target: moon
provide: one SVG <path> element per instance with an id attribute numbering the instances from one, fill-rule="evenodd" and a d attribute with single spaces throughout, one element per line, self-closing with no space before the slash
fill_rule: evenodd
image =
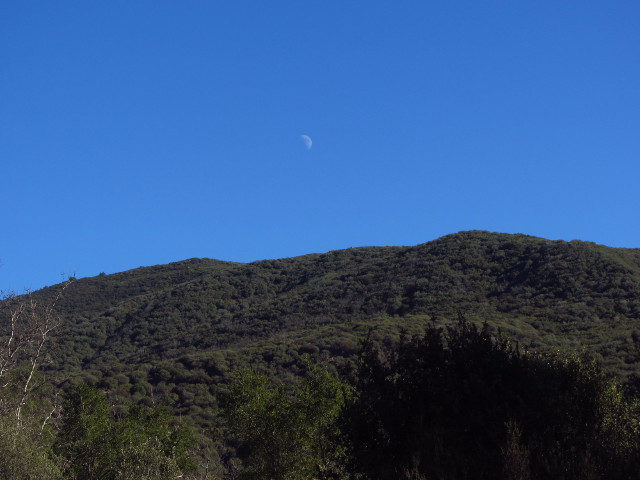
<path id="1" fill-rule="evenodd" d="M 307 149 L 308 150 L 310 150 L 312 147 L 312 143 L 313 145 L 312 139 L 307 135 L 303 135 L 305 134 L 301 135 L 300 136 L 301 140 L 303 141 Z"/>

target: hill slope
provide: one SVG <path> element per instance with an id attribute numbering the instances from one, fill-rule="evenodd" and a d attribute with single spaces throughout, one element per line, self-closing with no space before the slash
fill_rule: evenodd
<path id="1" fill-rule="evenodd" d="M 431 321 L 444 323 L 462 314 L 474 321 L 488 321 L 519 340 L 538 348 L 573 348 L 585 345 L 604 356 L 606 366 L 621 375 L 639 371 L 640 289 L 640 249 L 616 249 L 585 242 L 551 241 L 535 237 L 472 231 L 449 235 L 415 247 L 367 247 L 244 264 L 198 259 L 78 280 L 69 287 L 57 308 L 66 321 L 58 333 L 50 371 L 86 377 L 122 396 L 140 398 L 154 392 L 185 412 L 208 419 L 215 408 L 215 394 L 230 367 L 248 362 L 265 363 L 285 376 L 294 371 L 304 352 L 345 363 L 357 351 L 358 341 L 372 328 L 379 339 L 396 337 L 402 331 L 417 332 Z M 35 293 L 44 302 L 56 292 L 55 286 Z"/>

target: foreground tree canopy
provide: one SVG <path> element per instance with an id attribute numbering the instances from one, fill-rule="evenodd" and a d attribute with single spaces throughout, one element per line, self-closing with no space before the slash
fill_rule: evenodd
<path id="1" fill-rule="evenodd" d="M 48 354 L 49 333 L 58 323 L 51 309 L 40 310 L 37 303 L 28 303 L 13 314 L 0 349 L 0 478 L 36 480 L 79 480 L 260 479 L 271 480 L 502 479 L 507 480 L 640 479 L 640 408 L 635 389 L 622 390 L 602 369 L 597 359 L 584 352 L 554 354 L 525 352 L 486 324 L 481 328 L 462 318 L 450 328 L 423 325 L 424 334 L 364 342 L 349 363 L 304 356 L 301 364 L 289 363 L 289 370 L 264 369 L 264 362 L 251 369 L 237 369 L 229 381 L 220 381 L 219 428 L 192 433 L 192 429 L 175 418 L 171 408 L 157 406 L 154 390 L 141 390 L 134 401 L 122 402 L 117 393 L 122 375 L 96 385 L 59 378 L 57 382 L 45 379 L 40 367 Z M 160 368 L 154 370 L 161 386 L 166 375 Z M 218 450 L 202 448 L 215 442 Z"/>
<path id="2" fill-rule="evenodd" d="M 239 478 L 256 479 L 273 479 L 292 480 L 306 478 L 338 478 L 345 463 L 345 449 L 339 434 L 338 421 L 348 399 L 348 387 L 333 377 L 326 370 L 309 364 L 307 376 L 294 386 L 276 383 L 267 376 L 251 370 L 243 370 L 236 374 L 227 398 L 229 426 L 235 438 L 239 441 L 245 457 L 245 467 Z"/>
<path id="3" fill-rule="evenodd" d="M 372 479 L 382 478 L 525 479 L 638 478 L 640 470 L 639 402 L 624 397 L 620 388 L 602 372 L 596 361 L 585 355 L 562 356 L 540 355 L 524 352 L 486 327 L 481 329 L 463 320 L 455 327 L 447 330 L 431 329 L 422 337 L 403 342 L 396 347 L 379 349 L 369 344 L 365 350 L 355 380 L 356 400 L 345 413 L 346 432 L 349 437 L 354 470 Z"/>
<path id="4" fill-rule="evenodd" d="M 32 480 L 154 480 L 175 479 L 196 469 L 189 451 L 194 442 L 191 430 L 180 425 L 167 408 L 134 404 L 114 410 L 105 393 L 88 384 L 67 384 L 65 391 L 53 382 L 47 381 L 39 371 L 49 352 L 49 338 L 51 331 L 60 325 L 60 320 L 55 315 L 51 304 L 40 305 L 31 295 L 11 312 L 0 346 L 0 478 Z"/>
<path id="5" fill-rule="evenodd" d="M 160 408 L 151 409 L 139 406 L 132 406 L 124 417 L 118 419 L 112 414 L 105 395 L 94 387 L 79 385 L 71 390 L 64 400 L 62 421 L 53 449 L 63 460 L 64 469 L 68 477 L 77 480 L 103 479 L 108 480 L 147 480 L 179 478 L 182 473 L 193 471 L 195 467 L 186 452 L 193 442 L 189 431 L 173 425 L 168 411 Z"/>
<path id="6" fill-rule="evenodd" d="M 585 356 L 556 357 L 523 352 L 485 327 L 479 328 L 463 320 L 450 330 L 430 329 L 426 335 L 383 348 L 367 343 L 349 389 L 326 374 L 312 376 L 316 391 L 309 398 L 309 379 L 292 388 L 268 388 L 268 378 L 247 371 L 236 379 L 231 390 L 230 420 L 245 452 L 247 478 L 277 479 L 285 478 L 442 479 L 619 479 L 638 478 L 640 467 L 639 411 L 637 401 L 625 398 L 614 382 L 606 376 L 594 360 Z M 329 473 L 321 468 L 319 449 L 342 453 L 336 458 L 345 464 Z"/>

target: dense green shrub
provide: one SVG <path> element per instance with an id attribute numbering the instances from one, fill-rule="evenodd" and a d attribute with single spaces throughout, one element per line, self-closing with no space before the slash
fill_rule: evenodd
<path id="1" fill-rule="evenodd" d="M 340 441 L 340 433 L 337 429 L 337 420 L 348 397 L 348 389 L 324 369 L 308 364 L 309 369 L 304 379 L 292 386 L 272 381 L 268 376 L 247 369 L 236 372 L 226 400 L 229 427 L 234 437 L 239 442 L 241 455 L 244 459 L 246 467 L 241 473 L 240 478 L 266 480 L 297 480 L 307 478 L 325 479 L 342 477 L 345 450 Z"/>
<path id="2" fill-rule="evenodd" d="M 417 337 L 390 348 L 380 348 L 369 344 L 364 351 L 355 380 L 357 398 L 344 415 L 353 455 L 353 469 L 371 479 L 405 478 L 500 479 L 522 478 L 571 480 L 593 478 L 622 479 L 635 478 L 640 468 L 637 403 L 624 398 L 621 391 L 592 358 L 582 355 L 556 357 L 523 352 L 508 341 L 491 332 L 487 326 L 481 329 L 463 320 L 456 326 L 445 331 L 433 328 L 424 337 Z"/>
<path id="3" fill-rule="evenodd" d="M 34 425 L 31 418 L 21 425 L 17 425 L 15 419 L 11 416 L 0 417 L 0 478 L 5 479 L 38 480 L 60 480 L 61 472 L 58 466 L 58 460 L 52 453 L 47 432 L 42 430 L 40 425 Z"/>
<path id="4" fill-rule="evenodd" d="M 182 472 L 193 470 L 194 466 L 187 452 L 192 440 L 190 433 L 186 428 L 173 425 L 168 411 L 162 409 L 133 406 L 123 418 L 115 418 L 110 409 L 105 395 L 94 387 L 80 384 L 67 393 L 63 406 L 63 415 L 60 430 L 54 446 L 57 453 L 66 460 L 65 467 L 66 478 L 77 480 L 164 480 L 178 477 Z"/>

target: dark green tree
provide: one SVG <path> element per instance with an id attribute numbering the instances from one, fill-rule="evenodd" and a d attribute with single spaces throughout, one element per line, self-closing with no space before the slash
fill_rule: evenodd
<path id="1" fill-rule="evenodd" d="M 51 444 L 48 433 L 38 425 L 33 424 L 30 417 L 25 418 L 20 426 L 16 425 L 14 417 L 0 417 L 0 478 L 5 479 L 38 480 L 60 480 L 61 472 L 57 464 L 55 456 L 51 453 Z"/>
<path id="2" fill-rule="evenodd" d="M 345 451 L 340 441 L 341 435 L 337 425 L 337 421 L 348 397 L 347 387 L 322 368 L 309 364 L 306 378 L 293 385 L 288 385 L 274 381 L 269 377 L 248 369 L 236 372 L 226 401 L 228 425 L 240 444 L 246 466 L 240 478 L 268 480 L 296 480 L 304 478 L 341 478 Z"/>
<path id="3" fill-rule="evenodd" d="M 346 415 L 353 456 L 354 469 L 371 479 L 406 478 L 496 479 L 504 478 L 571 479 L 601 478 L 614 479 L 638 478 L 638 415 L 636 403 L 625 399 L 616 384 L 605 375 L 593 359 L 581 355 L 565 356 L 537 355 L 523 352 L 486 326 L 479 328 L 462 319 L 458 325 L 445 331 L 433 328 L 426 335 L 386 348 L 367 346 L 363 353 L 356 381 L 357 396 Z"/>
<path id="4" fill-rule="evenodd" d="M 75 480 L 160 480 L 176 478 L 183 472 L 193 470 L 193 465 L 187 452 L 193 440 L 188 429 L 174 426 L 167 411 L 136 406 L 132 407 L 122 419 L 116 419 L 112 414 L 105 395 L 94 387 L 83 384 L 77 386 L 67 395 L 63 404 L 63 415 L 60 432 L 55 445 L 56 452 L 66 459 L 65 469 L 68 476 Z"/>

